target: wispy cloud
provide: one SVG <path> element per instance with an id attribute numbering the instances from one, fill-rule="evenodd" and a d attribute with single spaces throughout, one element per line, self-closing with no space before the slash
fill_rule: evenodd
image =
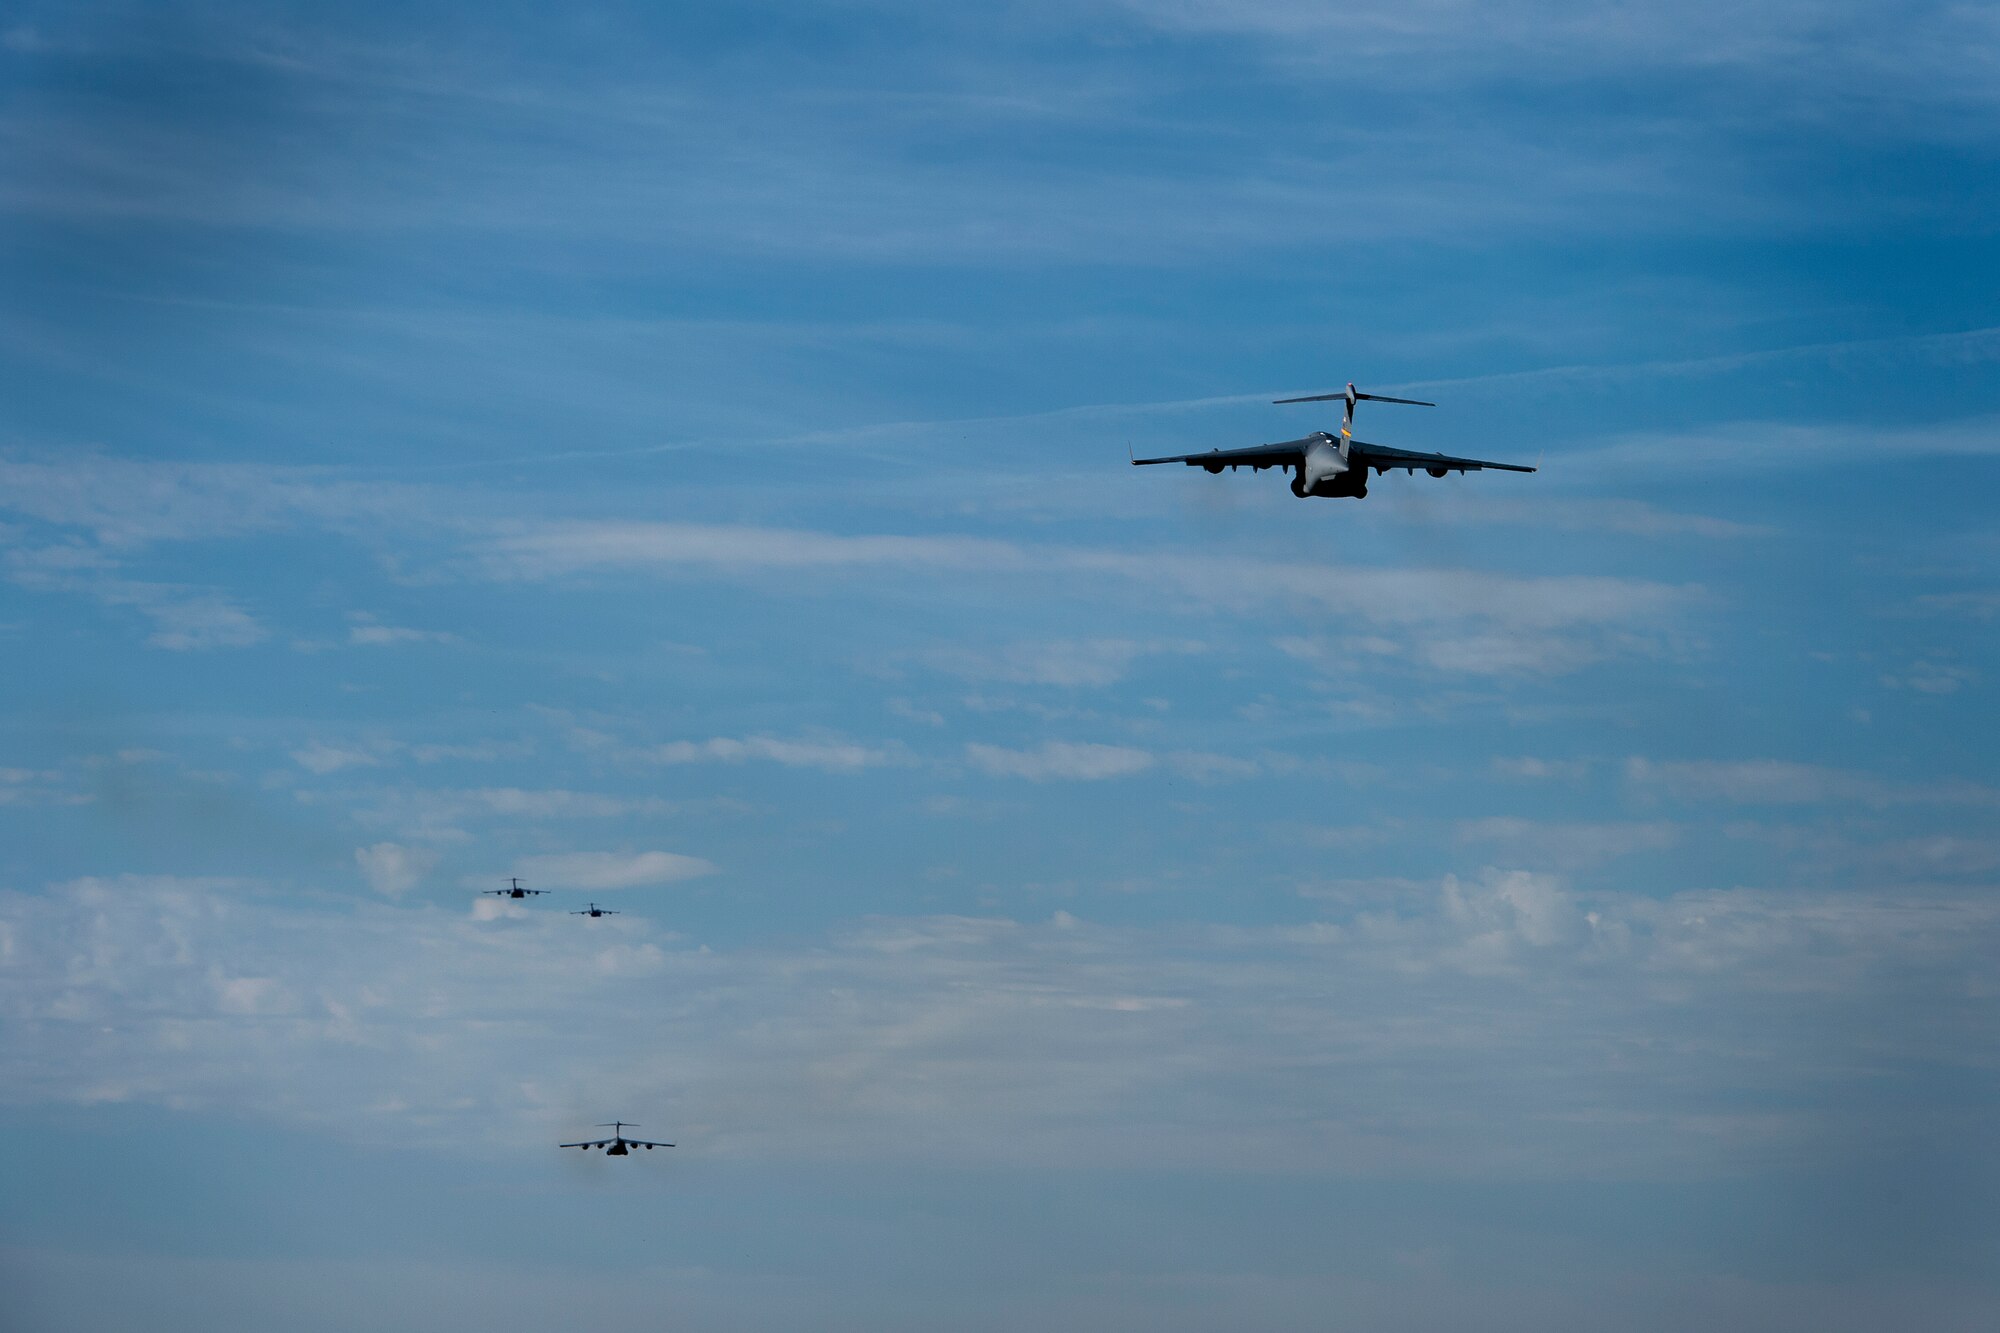
<path id="1" fill-rule="evenodd" d="M 674 741 L 633 751 L 634 756 L 648 762 L 671 765 L 711 762 L 738 763 L 753 760 L 767 761 L 789 767 L 813 768 L 831 772 L 856 772 L 896 761 L 896 755 L 890 751 L 845 741 L 816 739 L 789 739 L 767 736 L 752 736 L 743 738 L 717 737 L 702 741 Z"/>
<path id="2" fill-rule="evenodd" d="M 299 765 L 316 774 L 323 775 L 355 767 L 376 767 L 387 762 L 385 751 L 378 747 L 362 748 L 351 746 L 330 745 L 315 741 L 291 752 L 291 756 Z"/>
<path id="3" fill-rule="evenodd" d="M 1660 851 L 1680 843 L 1684 830 L 1672 823 L 1663 821 L 1594 823 L 1557 821 L 1545 822 L 1512 817 L 1488 817 L 1459 823 L 1456 836 L 1464 840 L 1493 846 L 1504 860 L 1564 871 L 1593 866 L 1643 851 Z"/>
<path id="4" fill-rule="evenodd" d="M 154 629 L 146 640 L 149 645 L 173 651 L 194 651 L 251 646 L 268 638 L 268 631 L 235 601 L 217 590 L 131 579 L 118 574 L 119 563 L 90 548 L 74 545 L 17 548 L 6 554 L 7 577 L 18 586 L 37 592 L 80 594 L 106 606 L 133 609 L 152 621 Z"/>
<path id="5" fill-rule="evenodd" d="M 1153 766 L 1156 757 L 1147 751 L 1125 746 L 1081 742 L 1049 741 L 1032 750 L 1019 750 L 977 743 L 966 745 L 966 760 L 975 768 L 991 776 L 1023 778 L 1033 781 L 1062 780 L 1098 780 L 1132 775 Z"/>
<path id="6" fill-rule="evenodd" d="M 1939 695 L 1953 694 L 1980 679 L 1978 670 L 1956 663 L 1920 660 L 1897 672 L 1884 673 L 1879 680 L 1889 689 L 1906 689 L 1924 694 Z"/>
<path id="7" fill-rule="evenodd" d="M 939 648 L 923 654 L 922 661 L 935 669 L 964 679 L 1068 687 L 1105 686 L 1127 677 L 1134 663 L 1142 657 L 1167 654 L 1188 655 L 1201 653 L 1205 646 L 1195 641 L 1142 641 L 1112 638 L 1094 638 L 1007 643 L 986 649 L 970 646 Z"/>
<path id="8" fill-rule="evenodd" d="M 526 857 L 517 863 L 518 875 L 532 883 L 575 889 L 603 891 L 661 885 L 716 873 L 717 866 L 702 858 L 656 850 L 639 852 L 577 852 Z"/>
<path id="9" fill-rule="evenodd" d="M 1929 1069 L 1972 1071 L 1989 1014 L 2000 912 L 1982 898 L 1730 892 L 1579 897 L 1549 875 L 1502 870 L 1409 886 L 1346 916 L 1271 926 L 1111 927 L 1065 913 L 1045 921 L 947 916 L 859 921 L 805 947 L 710 952 L 679 946 L 629 911 L 617 936 L 578 932 L 552 913 L 493 920 L 378 902 L 332 906 L 188 880 L 82 880 L 36 895 L 0 895 L 0 935 L 12 942 L 0 1007 L 13 1036 L 0 1055 L 11 1098 L 231 1107 L 364 1139 L 518 1143 L 522 1132 L 559 1128 L 581 1086 L 598 1099 L 689 1108 L 688 1138 L 709 1158 L 1025 1163 L 1199 1164 L 1315 1172 L 1383 1168 L 1663 1179 L 1738 1162 L 1787 1163 L 1976 1134 L 1982 1119 L 1944 1106 L 1877 1116 L 1861 1088 L 1913 1090 Z M 634 855 L 594 863 L 604 884 L 661 872 Z M 1774 1046 L 1826 1052 L 1808 1068 L 1769 1056 Z M 1448 1094 L 1471 1077 L 1486 1091 L 1474 1103 Z"/>
<path id="10" fill-rule="evenodd" d="M 1915 598 L 1915 605 L 1929 612 L 1962 616 L 1970 619 L 1984 621 L 2000 618 L 2000 592 L 1967 592 L 1944 594 L 1924 594 Z"/>
<path id="11" fill-rule="evenodd" d="M 354 857 L 364 876 L 377 892 L 393 897 L 403 894 L 416 887 L 427 873 L 435 867 L 440 857 L 431 849 L 409 847 L 390 842 L 382 842 L 355 850 Z"/>
<path id="12" fill-rule="evenodd" d="M 1475 569 L 1392 569 L 1275 561 L 1222 554 L 1209 557 L 1035 545 L 960 536 L 840 535 L 799 530 L 660 523 L 581 523 L 545 526 L 495 541 L 479 558 L 496 576 L 540 579 L 571 576 L 595 569 L 651 570 L 664 575 L 725 574 L 740 576 L 813 570 L 831 574 L 869 568 L 915 573 L 961 571 L 992 575 L 1057 575 L 1163 587 L 1201 603 L 1230 607 L 1277 603 L 1351 615 L 1385 626 L 1430 626 L 1457 623 L 1502 625 L 1510 633 L 1657 622 L 1701 599 L 1700 588 L 1596 575 L 1516 576 Z M 1441 664 L 1473 662 L 1483 651 L 1477 635 L 1468 646 L 1441 639 L 1435 653 Z"/>
<path id="13" fill-rule="evenodd" d="M 458 642 L 458 634 L 451 634 L 445 630 L 422 630 L 398 624 L 349 624 L 347 641 L 372 646 L 386 646 L 400 642 Z"/>
<path id="14" fill-rule="evenodd" d="M 1638 792 L 1690 800 L 1711 800 L 1739 804 L 1798 805 L 1846 803 L 1876 808 L 1910 805 L 1932 805 L 2000 808 L 2000 790 L 1976 783 L 1943 781 L 1921 782 L 1897 781 L 1853 770 L 1781 760 L 1657 761 L 1636 757 L 1626 760 L 1625 779 Z"/>

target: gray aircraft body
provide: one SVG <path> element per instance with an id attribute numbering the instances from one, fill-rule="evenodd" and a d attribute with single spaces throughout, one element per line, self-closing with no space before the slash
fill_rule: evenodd
<path id="1" fill-rule="evenodd" d="M 1343 422 L 1338 436 L 1321 431 L 1297 440 L 1235 449 L 1214 449 L 1200 453 L 1131 460 L 1135 466 L 1181 463 L 1219 474 L 1224 468 L 1281 468 L 1293 471 L 1292 492 L 1303 499 L 1310 496 L 1365 498 L 1371 468 L 1378 476 L 1394 469 L 1426 471 L 1431 476 L 1490 469 L 1532 473 L 1535 467 L 1400 449 L 1354 439 L 1351 426 L 1359 400 L 1426 406 L 1433 403 L 1359 392 L 1350 381 L 1343 393 L 1274 400 L 1278 403 L 1343 401 Z"/>
<path id="2" fill-rule="evenodd" d="M 653 1142 L 628 1138 L 621 1133 L 624 1127 L 635 1127 L 621 1121 L 614 1121 L 597 1126 L 614 1128 L 614 1136 L 604 1139 L 560 1144 L 559 1148 L 578 1148 L 586 1151 L 600 1148 L 605 1150 L 607 1156 L 629 1155 L 632 1148 L 673 1148 L 675 1144 Z"/>

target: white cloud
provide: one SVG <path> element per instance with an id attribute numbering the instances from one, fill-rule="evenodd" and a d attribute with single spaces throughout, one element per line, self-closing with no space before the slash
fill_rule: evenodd
<path id="1" fill-rule="evenodd" d="M 420 765 L 454 761 L 484 763 L 524 758 L 534 755 L 535 747 L 531 742 L 523 741 L 504 742 L 488 741 L 464 744 L 429 743 L 409 745 L 408 755 Z"/>
<path id="2" fill-rule="evenodd" d="M 1515 942 L 1538 949 L 1576 942 L 1589 923 L 1553 877 L 1522 871 L 1501 872 L 1488 870 L 1477 884 L 1465 884 L 1455 876 L 1445 877 L 1442 893 L 1445 916 L 1467 933 L 1461 947 L 1470 955 L 1487 954 L 1497 956 L 1508 952 Z"/>
<path id="3" fill-rule="evenodd" d="M 362 520 L 420 520 L 453 510 L 428 489 L 400 484 L 350 482 L 327 469 L 251 464 L 192 464 L 66 454 L 47 458 L 0 458 L 0 507 L 58 527 L 84 530 L 106 551 L 120 551 L 161 541 L 207 540 L 284 530 L 308 523 L 346 528 Z"/>
<path id="4" fill-rule="evenodd" d="M 20 548 L 7 552 L 6 565 L 9 579 L 18 586 L 44 593 L 70 593 L 88 597 L 103 605 L 133 609 L 153 621 L 154 629 L 145 642 L 172 651 L 196 651 L 254 645 L 269 634 L 249 613 L 219 591 L 182 585 L 134 580 L 117 576 L 121 564 L 96 549 L 73 544 Z"/>
<path id="5" fill-rule="evenodd" d="M 353 767 L 378 766 L 386 762 L 381 751 L 331 746 L 316 741 L 291 752 L 291 757 L 299 764 L 313 773 L 322 775 Z"/>
<path id="6" fill-rule="evenodd" d="M 1954 615 L 1980 621 L 1989 621 L 2000 617 L 2000 592 L 1987 591 L 1946 594 L 1929 594 L 1916 597 L 1914 605 L 1931 613 Z"/>
<path id="7" fill-rule="evenodd" d="M 400 895 L 417 886 L 428 872 L 435 867 L 439 858 L 437 852 L 427 849 L 406 847 L 392 842 L 383 842 L 355 850 L 354 858 L 371 886 L 378 892 L 392 897 Z"/>
<path id="8" fill-rule="evenodd" d="M 928 727 L 941 727 L 945 725 L 945 717 L 935 710 L 922 708 L 904 698 L 892 698 L 886 702 L 886 708 L 891 714 Z"/>
<path id="9" fill-rule="evenodd" d="M 1625 778 L 1638 791 L 1697 800 L 1717 800 L 1742 804 L 1794 805 L 1849 802 L 1872 807 L 1933 804 L 2000 808 L 2000 790 L 1968 782 L 1905 783 L 1840 768 L 1777 760 L 1699 761 L 1654 761 L 1635 756 L 1625 763 Z"/>
<path id="10" fill-rule="evenodd" d="M 1645 623 L 1681 609 L 1700 596 L 1700 589 L 1597 575 L 1514 576 L 1481 569 L 1393 569 L 1269 561 L 1225 554 L 1205 556 L 1024 545 L 980 538 L 828 534 L 806 530 L 665 523 L 599 522 L 540 525 L 489 543 L 480 554 L 491 572 L 501 577 L 550 578 L 596 569 L 651 569 L 662 573 L 880 569 L 1089 576 L 1169 587 L 1204 602 L 1237 608 L 1247 601 L 1274 601 L 1358 615 L 1379 624 L 1404 626 L 1487 621 L 1521 630 L 1548 630 L 1589 625 Z"/>
<path id="11" fill-rule="evenodd" d="M 1491 761 L 1493 770 L 1498 776 L 1534 780 L 1577 780 L 1587 775 L 1592 763 L 1587 760 L 1554 760 L 1531 756 L 1513 757 L 1496 757 Z"/>
<path id="12" fill-rule="evenodd" d="M 349 642 L 354 645 L 383 646 L 408 643 L 458 643 L 458 637 L 450 633 L 376 624 L 357 624 L 350 627 Z"/>
<path id="13" fill-rule="evenodd" d="M 1424 491 L 1388 490 L 1375 503 L 1421 515 L 1426 522 L 1532 526 L 1538 530 L 1612 534 L 1648 539 L 1683 537 L 1705 540 L 1738 540 L 1767 537 L 1776 534 L 1776 528 L 1715 517 L 1664 510 L 1646 502 L 1626 499 L 1566 498 L 1543 495 L 1528 500 L 1487 493 L 1454 492 L 1441 497 Z"/>
<path id="14" fill-rule="evenodd" d="M 35 895 L 0 894 L 0 939 L 12 941 L 0 993 L 0 1096 L 15 1104 L 118 1100 L 279 1118 L 354 1137 L 517 1149 L 522 1137 L 569 1128 L 581 1103 L 672 1107 L 680 1140 L 708 1158 L 1233 1166 L 1291 1171 L 1447 1170 L 1456 1174 L 1658 1178 L 1752 1162 L 1764 1169 L 1865 1145 L 1871 1152 L 1985 1132 L 1983 1108 L 1923 1099 L 1924 1079 L 1973 1077 L 1990 1045 L 1991 995 L 2000 992 L 2000 910 L 1987 895 L 1908 897 L 1747 891 L 1576 896 L 1550 876 L 1494 869 L 1476 878 L 1369 889 L 1343 916 L 1271 926 L 1109 926 L 1067 915 L 1036 921 L 958 917 L 871 919 L 795 947 L 707 950 L 677 946 L 639 912 L 621 916 L 619 933 L 581 932 L 555 912 L 493 915 L 167 879 L 83 880 Z"/>
<path id="15" fill-rule="evenodd" d="M 1881 684 L 1890 689 L 1907 689 L 1921 693 L 1939 695 L 1956 693 L 1964 686 L 1978 680 L 1979 673 L 1971 668 L 1949 663 L 1942 663 L 1925 660 L 1914 663 L 1902 672 L 1883 674 Z"/>
<path id="16" fill-rule="evenodd" d="M 0 806 L 17 805 L 79 805 L 91 803 L 95 798 L 91 793 L 74 790 L 63 771 L 9 767 L 0 767 Z"/>
<path id="17" fill-rule="evenodd" d="M 923 659 L 935 669 L 967 680 L 986 680 L 1065 687 L 1104 686 L 1123 680 L 1136 660 L 1147 655 L 1200 653 L 1204 645 L 1193 641 L 1136 640 L 1113 638 L 1097 638 L 1009 643 L 984 650 L 965 646 L 934 650 Z"/>
<path id="18" fill-rule="evenodd" d="M 164 585 L 119 582 L 99 585 L 92 594 L 108 604 L 133 606 L 155 622 L 155 631 L 147 638 L 149 645 L 175 651 L 194 651 L 255 645 L 268 637 L 268 632 L 255 619 L 223 595 Z"/>
<path id="19" fill-rule="evenodd" d="M 674 802 L 654 797 L 625 797 L 557 789 L 480 788 L 407 793 L 397 801 L 420 805 L 439 818 L 455 818 L 477 815 L 540 819 L 613 818 L 636 814 L 665 815 L 679 808 Z"/>
<path id="20" fill-rule="evenodd" d="M 700 742 L 682 741 L 666 743 L 639 751 L 639 756 L 656 763 L 672 765 L 706 762 L 738 763 L 754 759 L 778 763 L 783 766 L 813 768 L 834 772 L 854 772 L 892 762 L 890 752 L 848 742 L 797 739 L 789 740 L 766 736 L 754 736 L 740 739 L 719 737 Z"/>
<path id="21" fill-rule="evenodd" d="M 1036 780 L 1095 780 L 1125 776 L 1145 770 L 1154 764 L 1154 756 L 1145 750 L 1106 744 L 1050 741 L 1033 750 L 1016 750 L 972 742 L 965 746 L 967 761 L 988 775 Z"/>
<path id="22" fill-rule="evenodd" d="M 1256 760 L 1209 752 L 1191 751 L 1174 751 L 1163 756 L 1163 762 L 1178 775 L 1197 782 L 1210 783 L 1244 780 L 1258 776 L 1264 771 L 1264 766 Z"/>
<path id="23" fill-rule="evenodd" d="M 216 1007 L 222 1014 L 240 1016 L 276 1015 L 290 1012 L 294 1006 L 293 997 L 277 979 L 269 977 L 225 977 L 218 967 L 211 970 L 210 979 L 216 994 Z"/>
<path id="24" fill-rule="evenodd" d="M 739 572 L 886 567 L 921 569 L 1020 569 L 1027 563 L 1021 550 L 1010 543 L 954 536 L 837 535 L 801 530 L 659 522 L 596 521 L 537 525 L 483 544 L 479 559 L 496 576 L 545 579 L 607 567 Z"/>
<path id="25" fill-rule="evenodd" d="M 1509 860 L 1539 864 L 1567 870 L 1592 866 L 1638 852 L 1662 850 L 1677 845 L 1683 834 L 1678 825 L 1665 822 L 1548 822 L 1506 817 L 1491 817 L 1459 823 L 1456 836 L 1467 841 L 1489 843 L 1501 848 Z"/>
<path id="26" fill-rule="evenodd" d="M 715 873 L 717 866 L 701 858 L 656 850 L 632 853 L 618 852 L 580 852 L 528 857 L 517 863 L 517 873 L 532 884 L 582 890 L 612 890 L 665 884 Z"/>

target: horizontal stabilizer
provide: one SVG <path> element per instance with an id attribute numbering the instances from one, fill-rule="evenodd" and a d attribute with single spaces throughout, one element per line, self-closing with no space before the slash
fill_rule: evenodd
<path id="1" fill-rule="evenodd" d="M 1324 401 L 1345 401 L 1350 400 L 1383 402 L 1410 405 L 1437 406 L 1432 402 L 1358 392 L 1343 392 L 1273 400 L 1274 404 L 1285 404 Z"/>

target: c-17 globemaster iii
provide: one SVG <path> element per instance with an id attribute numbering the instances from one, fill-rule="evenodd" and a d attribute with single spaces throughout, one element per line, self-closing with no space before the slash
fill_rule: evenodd
<path id="1" fill-rule="evenodd" d="M 621 1121 L 602 1123 L 598 1127 L 614 1127 L 614 1136 L 607 1139 L 559 1144 L 560 1148 L 577 1148 L 585 1150 L 600 1148 L 605 1150 L 607 1156 L 630 1155 L 630 1149 L 643 1147 L 649 1150 L 656 1148 L 673 1148 L 675 1144 L 651 1142 L 623 1136 L 622 1128 L 635 1127 Z"/>
<path id="2" fill-rule="evenodd" d="M 1532 473 L 1535 467 L 1407 450 L 1360 441 L 1351 434 L 1355 408 L 1359 400 L 1435 407 L 1435 403 L 1359 392 L 1351 381 L 1342 393 L 1273 400 L 1278 403 L 1344 401 L 1342 425 L 1338 436 L 1321 431 L 1297 440 L 1235 449 L 1214 449 L 1201 453 L 1131 460 L 1135 466 L 1182 462 L 1214 473 L 1245 466 L 1258 470 L 1276 467 L 1295 471 L 1291 486 L 1294 496 L 1347 497 L 1360 498 L 1366 495 L 1370 468 L 1379 475 L 1393 469 L 1422 470 L 1437 478 L 1450 472 L 1492 469 Z"/>

